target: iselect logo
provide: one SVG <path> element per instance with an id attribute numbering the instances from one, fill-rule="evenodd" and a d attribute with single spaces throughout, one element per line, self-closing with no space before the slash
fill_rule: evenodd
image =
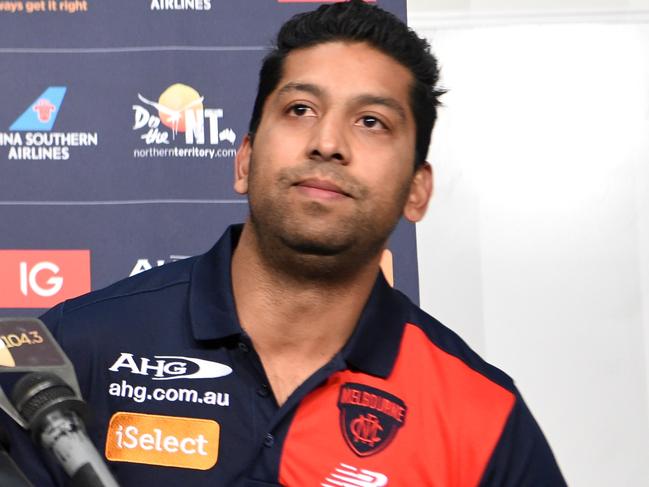
<path id="1" fill-rule="evenodd" d="M 117 412 L 112 417 L 109 424 L 106 440 L 105 453 L 107 460 L 205 470 L 212 468 L 217 463 L 220 434 L 220 425 L 212 420 L 122 412 Z"/>
<path id="2" fill-rule="evenodd" d="M 220 363 L 202 359 L 180 356 L 155 355 L 152 359 L 145 357 L 136 357 L 131 353 L 122 352 L 119 357 L 109 369 L 111 372 L 118 372 L 121 370 L 126 370 L 133 374 L 147 376 L 151 376 L 153 380 L 194 379 L 198 379 L 217 378 L 229 375 L 232 371 L 231 367 Z"/>

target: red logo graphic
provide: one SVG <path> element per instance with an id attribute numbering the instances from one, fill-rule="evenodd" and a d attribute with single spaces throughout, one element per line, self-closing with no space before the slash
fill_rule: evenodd
<path id="1" fill-rule="evenodd" d="M 90 250 L 0 250 L 0 275 L 4 277 L 0 281 L 0 307 L 9 308 L 48 308 L 66 299 L 72 298 L 90 291 Z"/>
<path id="2" fill-rule="evenodd" d="M 404 423 L 407 409 L 403 401 L 397 397 L 384 391 L 362 384 L 346 383 L 341 386 L 338 404 L 340 412 L 340 424 L 343 435 L 348 445 L 354 453 L 361 457 L 375 454 L 387 447 Z"/>
<path id="3" fill-rule="evenodd" d="M 378 435 L 383 429 L 377 416 L 368 413 L 367 415 L 361 415 L 351 421 L 349 427 L 355 443 L 363 443 L 373 448 L 376 444 L 382 440 Z"/>
<path id="4" fill-rule="evenodd" d="M 33 107 L 33 111 L 37 112 L 38 120 L 41 122 L 46 123 L 50 120 L 52 113 L 56 110 L 56 106 L 48 100 L 44 98 L 40 98 L 37 102 Z"/>
<path id="5" fill-rule="evenodd" d="M 276 0 L 280 3 L 336 3 L 344 1 L 348 1 L 346 0 Z M 377 1 L 375 0 L 364 0 L 366 4 L 367 3 L 374 3 Z"/>

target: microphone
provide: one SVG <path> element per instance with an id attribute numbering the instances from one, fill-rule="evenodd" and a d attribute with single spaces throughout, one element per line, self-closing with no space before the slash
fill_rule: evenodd
<path id="1" fill-rule="evenodd" d="M 9 438 L 7 433 L 4 428 L 0 425 L 0 485 L 4 487 L 33 487 L 24 474 L 18 467 L 8 453 L 9 447 Z"/>
<path id="2" fill-rule="evenodd" d="M 13 385 L 11 402 L 0 386 L 0 408 L 24 429 L 29 430 L 35 443 L 49 451 L 71 478 L 71 487 L 120 487 L 87 435 L 84 422 L 88 415 L 87 404 L 82 400 L 73 366 L 47 328 L 40 320 L 31 318 L 0 318 L 0 372 L 27 372 Z"/>
<path id="3" fill-rule="evenodd" d="M 12 391 L 12 401 L 20 415 L 24 418 L 35 442 L 51 453 L 71 478 L 73 486 L 96 487 L 119 487 L 102 458 L 88 438 L 82 418 L 87 415 L 87 406 L 61 378 L 56 375 L 44 372 L 33 372 L 25 375 L 17 381 Z"/>
<path id="4" fill-rule="evenodd" d="M 77 397 L 81 397 L 73 365 L 53 337 L 42 321 L 32 318 L 0 318 L 0 373 L 37 372 L 46 372 L 55 374 L 71 387 Z M 26 428 L 26 423 L 10 402 L 2 386 L 0 384 L 0 408 L 14 420 L 21 428 Z"/>

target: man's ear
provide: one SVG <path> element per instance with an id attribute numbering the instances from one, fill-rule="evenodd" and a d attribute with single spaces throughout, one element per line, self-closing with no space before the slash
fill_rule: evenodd
<path id="1" fill-rule="evenodd" d="M 234 190 L 240 194 L 247 194 L 248 190 L 248 182 L 249 168 L 252 151 L 252 143 L 250 134 L 246 134 L 244 137 L 235 157 L 234 172 L 235 170 L 234 179 Z"/>
<path id="2" fill-rule="evenodd" d="M 421 220 L 424 216 L 433 193 L 434 182 L 434 178 L 432 166 L 427 162 L 424 163 L 417 167 L 410 186 L 410 191 L 403 212 L 404 217 L 411 222 L 415 223 Z"/>

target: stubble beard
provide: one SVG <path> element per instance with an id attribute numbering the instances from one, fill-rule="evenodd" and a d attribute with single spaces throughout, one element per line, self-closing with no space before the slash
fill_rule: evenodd
<path id="1" fill-rule="evenodd" d="M 334 284 L 350 280 L 381 252 L 398 221 L 401 209 L 407 196 L 407 187 L 403 189 L 395 199 L 380 208 L 392 208 L 392 212 L 381 211 L 378 215 L 365 203 L 368 196 L 368 189 L 357 182 L 341 176 L 335 163 L 308 162 L 298 168 L 286 169 L 280 172 L 269 188 L 258 187 L 255 161 L 253 157 L 249 182 L 249 194 L 250 222 L 260 255 L 264 261 L 276 271 L 297 280 L 327 282 Z M 354 196 L 354 208 L 352 212 L 340 217 L 331 225 L 325 227 L 322 219 L 332 210 L 326 205 L 313 201 L 297 205 L 289 201 L 288 194 L 293 183 L 302 175 L 315 173 L 333 180 Z"/>

